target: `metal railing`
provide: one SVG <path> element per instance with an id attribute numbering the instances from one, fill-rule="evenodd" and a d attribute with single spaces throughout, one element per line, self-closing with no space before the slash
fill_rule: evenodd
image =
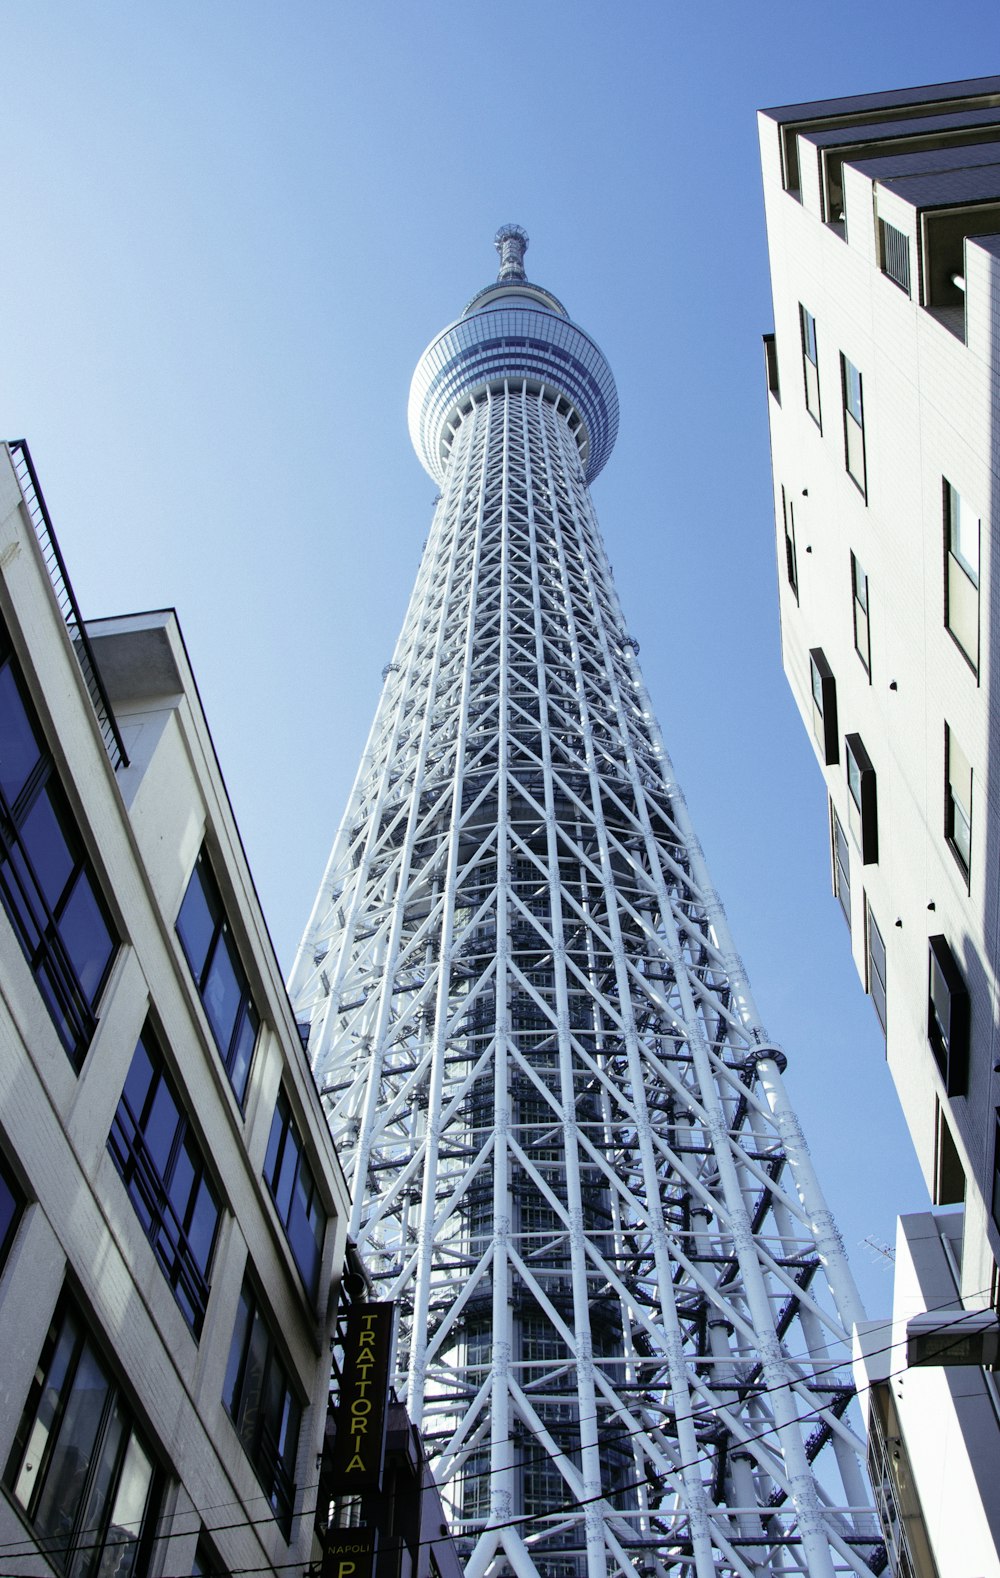
<path id="1" fill-rule="evenodd" d="M 22 439 L 9 442 L 7 446 L 29 520 L 35 533 L 54 593 L 82 672 L 112 766 L 115 770 L 128 766 L 128 758 L 86 629 L 84 625 L 26 441 Z"/>

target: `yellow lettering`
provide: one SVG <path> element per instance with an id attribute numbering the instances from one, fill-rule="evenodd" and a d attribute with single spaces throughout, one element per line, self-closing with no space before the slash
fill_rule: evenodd
<path id="1" fill-rule="evenodd" d="M 372 1406 L 372 1401 L 364 1398 L 359 1398 L 352 1401 L 350 1411 L 352 1416 L 359 1415 L 367 1415 L 371 1412 Z"/>
<path id="2" fill-rule="evenodd" d="M 355 1453 L 346 1466 L 345 1473 L 349 1473 L 356 1468 L 360 1469 L 364 1472 L 365 1465 L 363 1460 L 359 1453 Z"/>
<path id="3" fill-rule="evenodd" d="M 342 1560 L 338 1562 L 337 1574 L 337 1578 L 349 1578 L 349 1575 L 356 1573 L 357 1569 L 357 1563 L 352 1560 Z"/>
<path id="4" fill-rule="evenodd" d="M 368 1419 L 363 1417 L 362 1418 L 352 1419 L 351 1424 L 350 1433 L 352 1437 L 356 1437 L 362 1434 L 367 1434 Z"/>

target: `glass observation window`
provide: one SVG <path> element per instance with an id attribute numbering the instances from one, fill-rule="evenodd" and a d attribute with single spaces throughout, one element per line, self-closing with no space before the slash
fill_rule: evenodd
<path id="1" fill-rule="evenodd" d="M 289 1374 L 252 1284 L 247 1279 L 241 1292 L 224 1385 L 223 1400 L 285 1537 L 289 1537 L 295 1494 L 294 1474 L 302 1409 L 292 1388 Z"/>
<path id="2" fill-rule="evenodd" d="M 4 628 L 0 624 L 0 898 L 65 1049 L 75 1069 L 80 1069 L 97 1024 L 96 1008 L 119 944 L 75 819 L 64 794 Z"/>
<path id="3" fill-rule="evenodd" d="M 279 1091 L 265 1160 L 264 1177 L 283 1225 L 295 1260 L 310 1296 L 316 1297 L 327 1218 L 311 1168 L 305 1155 L 301 1135 L 292 1113 L 284 1088 Z"/>
<path id="4" fill-rule="evenodd" d="M 177 932 L 196 983 L 220 1056 L 241 1107 L 245 1099 L 252 1057 L 260 1021 L 222 903 L 220 892 L 204 848 L 199 855 L 177 919 Z"/>
<path id="5" fill-rule="evenodd" d="M 47 1335 L 4 1474 L 5 1486 L 24 1513 L 48 1562 L 68 1578 L 134 1578 L 146 1571 L 159 1504 L 161 1476 L 109 1366 L 92 1341 L 75 1306 L 66 1298 L 60 1303 Z"/>
<path id="6" fill-rule="evenodd" d="M 184 1105 L 164 1065 L 158 1045 L 147 1026 L 138 1042 L 108 1139 L 108 1147 L 128 1191 L 132 1204 L 184 1315 L 196 1338 L 201 1334 L 209 1291 L 209 1273 L 220 1216 L 220 1197 L 207 1170 L 204 1157 Z"/>

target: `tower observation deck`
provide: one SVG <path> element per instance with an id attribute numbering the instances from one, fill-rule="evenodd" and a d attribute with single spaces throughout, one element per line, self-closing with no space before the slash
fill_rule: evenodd
<path id="1" fill-rule="evenodd" d="M 498 232 L 501 272 L 427 348 L 413 377 L 408 420 L 416 452 L 442 492 L 366 750 L 292 976 L 291 991 L 354 1199 L 351 1229 L 382 1298 L 399 1301 L 396 1383 L 421 1425 L 470 1578 L 754 1578 L 881 1573 L 886 1558 L 865 1484 L 850 1370 L 850 1326 L 863 1313 L 783 1082 L 784 1057 L 766 1037 L 660 736 L 614 587 L 588 487 L 612 453 L 618 400 L 607 360 L 551 293 L 525 278 L 526 235 L 511 225 Z"/>

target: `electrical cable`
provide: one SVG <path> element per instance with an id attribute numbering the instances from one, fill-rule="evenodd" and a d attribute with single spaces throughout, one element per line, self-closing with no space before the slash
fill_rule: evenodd
<path id="1" fill-rule="evenodd" d="M 495 1529 L 516 1528 L 571 1513 L 581 1507 L 608 1500 L 608 1495 L 618 1495 L 625 1491 L 654 1483 L 647 1474 L 639 1478 L 586 1498 L 580 1498 L 551 1507 L 543 1514 L 522 1514 L 501 1523 L 485 1524 L 482 1531 Z M 214 1527 L 206 1526 L 197 1508 L 192 1508 L 191 1513 L 198 1516 L 197 1532 L 204 1527 L 209 1535 L 272 1524 L 274 1518 L 259 1519 L 241 1519 L 230 1524 L 221 1524 Z M 235 1569 L 227 1569 L 227 1578 L 254 1578 L 254 1575 L 285 1571 L 302 1566 L 301 1560 L 286 1563 L 269 1563 L 264 1566 Z M 714 1453 L 705 1452 L 686 1462 L 673 1465 L 669 1475 L 676 1476 L 713 1460 Z M 62 1547 L 49 1544 L 48 1549 L 56 1555 L 72 1550 L 74 1554 L 102 1548 L 104 1542 L 85 1545 L 74 1541 Z M 872 1389 L 873 1385 L 885 1383 L 909 1372 L 910 1366 L 904 1365 L 890 1372 L 881 1380 L 852 1388 L 855 1396 Z M 763 1431 L 742 1438 L 742 1444 L 763 1440 L 779 1432 L 783 1427 L 772 1423 Z M 793 1426 L 805 1423 L 820 1416 L 825 1410 L 825 1405 L 798 1415 L 790 1422 Z M 31 1549 L 20 1552 L 12 1551 L 11 1546 L 28 1543 L 21 1541 L 0 1543 L 0 1551 L 5 1550 L 14 1560 L 23 1555 L 23 1559 L 30 1559 Z M 196 1529 L 178 1531 L 172 1528 L 169 1532 L 155 1535 L 154 1542 L 194 1533 Z M 525 1459 L 499 1470 L 486 1470 L 472 1477 L 477 1479 L 524 1465 L 531 1460 Z M 898 1341 L 868 1352 L 864 1358 L 873 1358 L 903 1345 Z M 761 1388 L 757 1395 L 768 1395 L 796 1384 L 795 1382 L 784 1382 L 774 1387 Z M 954 1306 L 950 1303 L 930 1307 L 926 1313 L 949 1310 Z M 229 1505 L 239 1505 L 235 1502 L 215 1504 L 201 1511 L 218 1510 Z M 419 1547 L 439 1543 L 437 1538 L 417 1542 Z M 979 1316 L 982 1310 L 963 1310 L 962 1315 Z M 319 1482 L 302 1488 L 302 1493 L 318 1488 Z M 985 1289 L 966 1297 L 985 1296 L 991 1290 Z M 643 1430 L 622 1432 L 629 1437 L 647 1432 Z M 964 1340 L 959 1330 L 954 1339 L 955 1345 Z M 162 1575 L 162 1578 L 185 1578 L 185 1575 Z M 876 1326 L 893 1325 L 891 1321 L 872 1323 Z M 19 1574 L 17 1578 L 35 1578 L 35 1575 Z M 438 1489 L 437 1485 L 420 1488 L 425 1490 Z M 836 1365 L 829 1367 L 830 1371 L 844 1367 Z M 942 1347 L 941 1353 L 947 1352 L 949 1344 Z M 961 1323 L 960 1319 L 953 1323 L 957 1329 Z M 49 1575 L 37 1575 L 37 1578 L 49 1578 Z M 36 1548 L 39 1542 L 31 1541 Z M 818 1370 L 816 1374 L 828 1373 Z"/>

